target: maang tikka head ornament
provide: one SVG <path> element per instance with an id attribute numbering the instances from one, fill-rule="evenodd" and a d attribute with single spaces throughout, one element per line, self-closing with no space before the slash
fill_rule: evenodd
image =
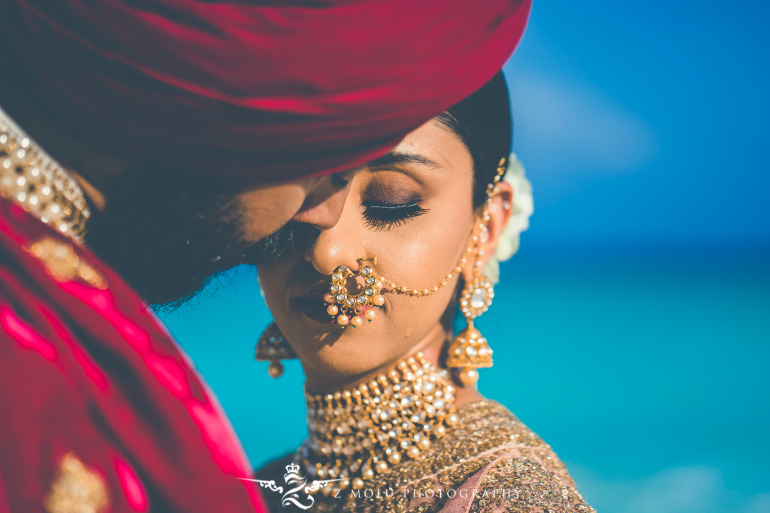
<path id="1" fill-rule="evenodd" d="M 506 159 L 502 158 L 499 163 L 494 181 L 487 187 L 487 196 L 479 223 L 474 227 L 469 244 L 457 265 L 439 284 L 429 289 L 410 289 L 387 280 L 377 275 L 373 267 L 364 263 L 369 262 L 376 266 L 376 257 L 358 259 L 359 269 L 355 274 L 348 266 L 342 265 L 333 270 L 330 291 L 324 297 L 327 304 L 327 311 L 342 328 L 350 324 L 354 328 L 363 325 L 361 314 L 370 322 L 374 319 L 376 308 L 381 307 L 385 302 L 381 292 L 385 290 L 417 297 L 427 296 L 446 286 L 453 277 L 462 272 L 471 254 L 475 252 L 475 261 L 471 279 L 466 284 L 460 295 L 460 309 L 469 325 L 457 335 L 450 345 L 446 366 L 458 371 L 458 377 L 464 385 L 474 385 L 478 379 L 477 368 L 492 367 L 492 352 L 485 339 L 473 325 L 473 320 L 488 310 L 494 297 L 493 285 L 484 275 L 484 246 L 488 240 L 489 209 L 494 194 L 498 192 L 498 184 L 506 170 Z M 363 291 L 355 296 L 348 294 L 346 284 L 354 275 L 363 277 L 365 284 Z"/>

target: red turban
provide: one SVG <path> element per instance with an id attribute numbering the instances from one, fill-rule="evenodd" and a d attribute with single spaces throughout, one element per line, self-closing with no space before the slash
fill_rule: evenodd
<path id="1" fill-rule="evenodd" d="M 34 108 L 49 116 L 53 111 L 97 142 L 127 156 L 181 170 L 190 170 L 234 180 L 264 182 L 338 171 L 360 165 L 388 151 L 409 132 L 478 89 L 498 72 L 521 38 L 531 7 L 531 0 L 293 0 L 249 2 L 241 0 L 202 1 L 198 0 L 0 0 L 0 42 L 15 61 L 2 67 L 16 89 L 29 94 Z M 23 113 L 16 114 L 12 98 L 3 99 L 3 107 L 23 125 Z"/>

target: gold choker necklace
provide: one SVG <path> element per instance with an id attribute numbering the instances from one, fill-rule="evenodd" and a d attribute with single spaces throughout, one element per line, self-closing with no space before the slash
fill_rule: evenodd
<path id="1" fill-rule="evenodd" d="M 313 478 L 341 480 L 334 487 L 359 489 L 377 473 L 382 474 L 406 458 L 418 458 L 422 452 L 429 449 L 433 440 L 444 435 L 448 426 L 455 425 L 459 419 L 454 406 L 454 390 L 445 377 L 447 371 L 439 371 L 419 354 L 400 362 L 394 370 L 354 389 L 323 395 L 306 395 L 309 436 L 297 454 Z"/>
<path id="2" fill-rule="evenodd" d="M 0 108 L 0 195 L 11 199 L 43 222 L 52 226 L 62 233 L 77 241 L 81 241 L 85 233 L 85 224 L 90 215 L 83 191 L 66 170 L 35 143 L 4 111 Z"/>

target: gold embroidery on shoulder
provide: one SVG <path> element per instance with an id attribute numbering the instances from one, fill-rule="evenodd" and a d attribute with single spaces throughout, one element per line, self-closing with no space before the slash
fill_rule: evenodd
<path id="1" fill-rule="evenodd" d="M 9 198 L 43 222 L 53 227 L 78 242 L 82 240 L 86 231 L 85 226 L 91 215 L 84 192 L 72 175 L 46 152 L 33 140 L 0 108 L 0 196 Z"/>
<path id="2" fill-rule="evenodd" d="M 91 266 L 78 256 L 72 244 L 51 238 L 45 238 L 33 244 L 27 251 L 44 263 L 47 272 L 57 281 L 70 281 L 79 279 L 98 289 L 103 290 L 107 288 L 106 280 Z"/>
<path id="3" fill-rule="evenodd" d="M 550 513 L 595 513 L 594 509 L 587 505 L 582 497 L 573 486 L 571 479 L 556 474 L 531 458 L 521 457 L 507 459 L 499 462 L 485 475 L 476 491 L 469 513 L 491 513 L 501 511 L 508 513 L 530 513 L 536 511 L 546 511 Z"/>
<path id="4" fill-rule="evenodd" d="M 99 513 L 105 510 L 109 504 L 107 490 L 103 480 L 100 476 L 85 465 L 70 451 L 64 457 L 57 472 L 50 491 L 43 499 L 43 505 L 48 513 Z"/>

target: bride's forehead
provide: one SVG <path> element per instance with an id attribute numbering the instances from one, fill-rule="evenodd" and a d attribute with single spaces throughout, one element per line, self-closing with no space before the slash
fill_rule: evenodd
<path id="1" fill-rule="evenodd" d="M 409 133 L 391 152 L 396 153 L 406 153 L 422 155 L 444 168 L 467 169 L 472 166 L 472 158 L 469 151 L 460 137 L 435 118 Z"/>

